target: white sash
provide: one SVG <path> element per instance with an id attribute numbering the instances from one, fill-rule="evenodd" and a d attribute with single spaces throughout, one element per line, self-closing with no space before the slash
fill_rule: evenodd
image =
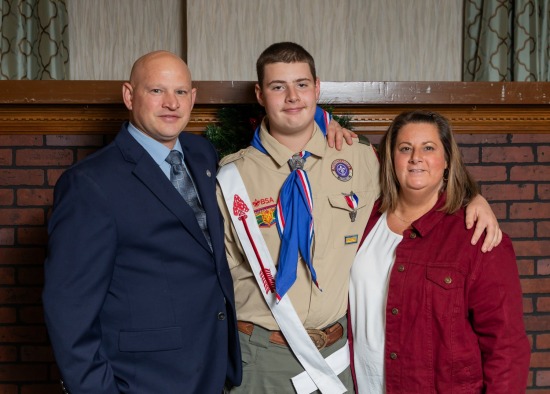
<path id="1" fill-rule="evenodd" d="M 335 372 L 322 356 L 312 341 L 300 320 L 287 293 L 278 303 L 272 287 L 267 284 L 275 277 L 276 269 L 266 244 L 256 220 L 251 202 L 239 172 L 234 163 L 229 163 L 220 169 L 217 178 L 233 223 L 240 241 L 259 286 L 264 296 L 265 300 L 290 347 L 309 376 L 304 380 L 303 373 L 293 378 L 293 383 L 304 388 L 295 387 L 299 394 L 309 393 L 318 388 L 322 393 L 339 394 L 347 391 Z M 246 211 L 246 215 L 238 215 L 234 213 L 234 203 L 237 199 L 245 205 L 241 207 L 241 212 Z M 342 372 L 349 364 L 349 351 L 347 343 L 345 347 L 348 354 Z M 307 391 L 310 386 L 308 380 L 315 386 L 313 390 Z M 262 265 L 258 259 L 261 259 L 264 269 L 262 271 Z"/>

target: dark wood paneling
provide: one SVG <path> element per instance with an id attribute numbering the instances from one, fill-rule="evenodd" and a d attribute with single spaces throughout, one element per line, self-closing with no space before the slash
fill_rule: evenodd
<path id="1" fill-rule="evenodd" d="M 550 83 L 543 82 L 533 83 L 513 82 L 509 83 L 415 82 L 326 82 L 322 84 L 320 103 L 332 105 L 336 114 L 353 116 L 353 129 L 360 133 L 383 133 L 395 115 L 405 110 L 420 108 L 438 111 L 449 117 L 457 133 L 550 133 Z M 0 81 L 0 133 L 6 134 L 23 133 L 108 133 L 116 133 L 121 123 L 128 118 L 128 113 L 121 100 L 121 81 Z M 201 133 L 208 124 L 217 122 L 217 109 L 229 105 L 256 103 L 253 81 L 198 81 L 193 84 L 198 90 L 196 104 L 188 127 L 189 131 Z"/>

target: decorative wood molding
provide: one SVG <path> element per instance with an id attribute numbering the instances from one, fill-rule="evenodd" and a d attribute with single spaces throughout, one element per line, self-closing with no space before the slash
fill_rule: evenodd
<path id="1" fill-rule="evenodd" d="M 383 133 L 395 115 L 405 110 L 422 108 L 438 111 L 448 117 L 456 133 L 550 133 L 550 83 L 544 82 L 475 83 L 452 82 L 326 82 L 322 84 L 320 102 L 333 106 L 335 114 L 352 115 L 354 130 L 360 133 Z M 114 134 L 129 115 L 121 100 L 121 81 L 0 81 L 0 134 L 7 134 Z M 196 103 L 187 131 L 201 133 L 209 123 L 217 122 L 217 110 L 223 106 L 255 103 L 254 82 L 232 82 L 198 81 L 193 84 L 198 90 Z"/>

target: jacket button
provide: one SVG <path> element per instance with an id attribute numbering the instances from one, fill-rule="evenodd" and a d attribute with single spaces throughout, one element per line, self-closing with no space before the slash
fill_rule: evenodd
<path id="1" fill-rule="evenodd" d="M 392 314 L 395 315 L 397 315 L 399 312 L 398 308 L 393 308 L 392 310 Z"/>
<path id="2" fill-rule="evenodd" d="M 225 320 L 226 315 L 225 314 L 224 312 L 219 312 L 217 316 L 218 320 Z"/>
<path id="3" fill-rule="evenodd" d="M 417 235 L 415 232 L 411 232 L 409 236 L 411 239 L 415 239 Z"/>
<path id="4" fill-rule="evenodd" d="M 390 352 L 390 358 L 393 360 L 397 359 L 397 353 L 392 352 L 391 354 Z"/>
<path id="5" fill-rule="evenodd" d="M 452 278 L 450 277 L 446 277 L 445 276 L 444 281 L 446 284 L 451 284 L 452 282 Z"/>
<path id="6" fill-rule="evenodd" d="M 399 273 L 400 272 L 403 272 L 405 269 L 404 265 L 399 265 L 397 269 Z"/>

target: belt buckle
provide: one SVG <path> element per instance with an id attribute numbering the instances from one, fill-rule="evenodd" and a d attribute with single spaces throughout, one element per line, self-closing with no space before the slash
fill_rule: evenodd
<path id="1" fill-rule="evenodd" d="M 326 347 L 328 341 L 328 337 L 326 333 L 322 330 L 316 329 L 306 329 L 307 332 L 317 349 L 320 350 Z"/>

